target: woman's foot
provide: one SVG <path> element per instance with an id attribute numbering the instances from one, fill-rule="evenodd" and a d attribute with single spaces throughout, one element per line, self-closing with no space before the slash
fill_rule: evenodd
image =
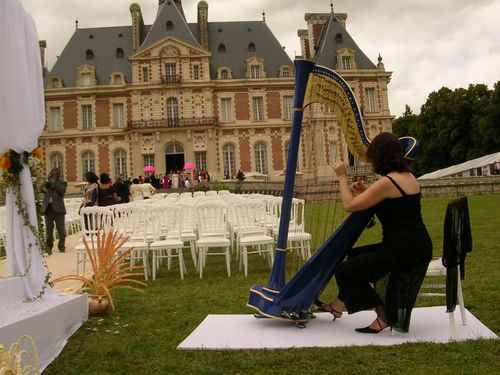
<path id="1" fill-rule="evenodd" d="M 380 332 L 386 328 L 388 327 L 388 323 L 383 320 L 382 318 L 378 317 L 372 323 L 371 325 L 363 328 L 356 328 L 355 331 L 362 333 L 368 333 L 375 334 Z"/>
<path id="2" fill-rule="evenodd" d="M 333 320 L 338 319 L 336 318 L 341 318 L 342 314 L 343 307 L 343 303 L 339 302 L 341 301 L 337 299 L 331 303 L 325 304 L 327 303 L 323 303 L 319 300 L 318 299 L 315 303 L 317 307 L 318 311 L 327 312 L 331 313 L 334 317 Z"/>

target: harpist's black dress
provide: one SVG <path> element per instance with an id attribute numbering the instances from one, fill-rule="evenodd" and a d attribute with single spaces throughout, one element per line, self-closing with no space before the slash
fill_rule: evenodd
<path id="1" fill-rule="evenodd" d="M 381 243 L 355 248 L 350 251 L 348 259 L 339 266 L 336 271 L 336 278 L 339 289 L 339 298 L 344 302 L 349 313 L 353 313 L 383 305 L 382 301 L 370 284 L 384 277 L 389 273 L 406 274 L 422 263 L 432 259 L 432 242 L 421 217 L 420 193 L 407 195 L 391 177 L 387 176 L 403 195 L 398 198 L 388 198 L 379 203 L 375 208 L 375 212 L 382 226 L 383 238 Z"/>

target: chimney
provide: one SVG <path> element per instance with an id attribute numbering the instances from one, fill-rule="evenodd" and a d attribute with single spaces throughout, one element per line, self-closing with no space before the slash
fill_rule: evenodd
<path id="1" fill-rule="evenodd" d="M 309 57 L 313 58 L 315 57 L 317 48 L 319 47 L 319 40 L 321 36 L 323 28 L 328 22 L 330 18 L 331 14 L 329 13 L 306 13 L 305 18 L 308 27 L 309 47 L 311 56 Z"/>
<path id="2" fill-rule="evenodd" d="M 200 31 L 200 39 L 201 44 L 204 49 L 208 50 L 208 3 L 205 1 L 200 1 L 198 4 L 198 23 Z"/>
<path id="3" fill-rule="evenodd" d="M 45 66 L 45 50 L 47 46 L 47 44 L 45 40 L 40 40 L 39 43 L 40 52 L 41 62 L 42 70 Z"/>
<path id="4" fill-rule="evenodd" d="M 142 32 L 144 25 L 141 9 L 138 3 L 134 3 L 130 5 L 130 11 L 132 19 L 132 49 L 135 53 L 139 48 L 141 44 L 142 40 Z"/>

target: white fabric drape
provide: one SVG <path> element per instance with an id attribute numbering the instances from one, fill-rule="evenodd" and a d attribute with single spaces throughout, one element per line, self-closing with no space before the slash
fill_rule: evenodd
<path id="1" fill-rule="evenodd" d="M 36 147 L 45 122 L 44 99 L 41 60 L 35 24 L 30 14 L 25 11 L 18 0 L 0 0 L 0 45 L 2 49 L 2 56 L 0 60 L 0 154 L 10 149 L 20 153 L 24 151 L 31 151 Z M 23 226 L 23 220 L 16 210 L 13 193 L 8 193 L 6 199 L 6 213 L 7 233 L 6 246 L 8 269 L 11 276 L 23 274 L 29 265 L 29 271 L 24 278 L 27 297 L 32 298 L 37 296 L 42 289 L 45 276 L 43 261 L 38 245 L 29 230 Z M 37 228 L 34 196 L 29 167 L 25 167 L 20 175 L 22 195 L 27 207 L 31 224 Z M 32 244 L 31 251 L 27 251 L 30 243 Z"/>

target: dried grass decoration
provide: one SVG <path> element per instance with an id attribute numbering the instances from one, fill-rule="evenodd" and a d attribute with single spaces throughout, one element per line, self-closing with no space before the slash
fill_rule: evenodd
<path id="1" fill-rule="evenodd" d="M 63 281 L 74 280 L 83 282 L 83 286 L 90 295 L 105 296 L 109 299 L 112 309 L 115 310 L 115 306 L 110 291 L 113 289 L 131 289 L 136 291 L 143 292 L 143 290 L 129 284 L 133 284 L 141 286 L 148 286 L 145 282 L 133 278 L 144 276 L 144 272 L 135 272 L 136 270 L 143 269 L 143 266 L 132 266 L 128 263 L 127 259 L 133 249 L 132 247 L 122 251 L 122 246 L 129 238 L 119 235 L 116 231 L 112 230 L 104 233 L 97 232 L 97 241 L 91 241 L 90 245 L 84 236 L 83 241 L 85 245 L 87 257 L 88 257 L 92 267 L 93 275 L 89 277 L 77 275 L 72 275 L 62 276 L 53 280 L 54 283 Z"/>
<path id="2" fill-rule="evenodd" d="M 21 337 L 18 341 L 12 344 L 8 351 L 4 346 L 0 344 L 0 375 L 36 375 L 40 374 L 40 364 L 38 351 L 34 341 L 31 337 L 26 335 Z M 23 343 L 25 343 L 24 348 L 23 347 Z"/>

